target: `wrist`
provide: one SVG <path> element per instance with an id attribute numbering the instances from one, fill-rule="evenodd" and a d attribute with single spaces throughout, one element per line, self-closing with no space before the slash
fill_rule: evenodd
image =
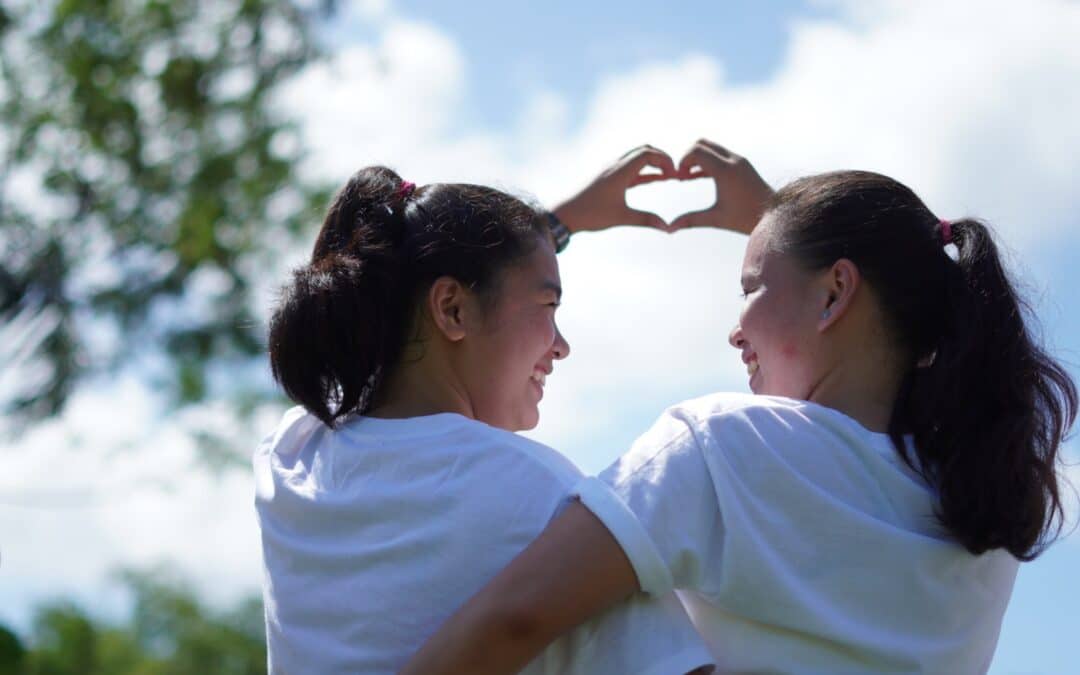
<path id="1" fill-rule="evenodd" d="M 571 232 L 569 228 L 554 211 L 548 211 L 544 213 L 556 253 L 559 253 L 564 250 L 569 242 Z"/>
<path id="2" fill-rule="evenodd" d="M 580 232 L 588 229 L 585 225 L 584 220 L 574 202 L 574 198 L 571 198 L 554 207 L 550 212 L 566 227 L 570 234 Z"/>

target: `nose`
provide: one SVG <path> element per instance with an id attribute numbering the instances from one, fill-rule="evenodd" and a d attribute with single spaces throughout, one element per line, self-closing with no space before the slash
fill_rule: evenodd
<path id="1" fill-rule="evenodd" d="M 737 349 L 742 349 L 745 343 L 745 340 L 742 333 L 740 324 L 736 324 L 729 335 L 729 343 Z"/>
<path id="2" fill-rule="evenodd" d="M 564 359 L 569 355 L 570 347 L 568 343 L 557 327 L 556 329 L 555 340 L 552 349 L 554 358 L 558 360 Z"/>

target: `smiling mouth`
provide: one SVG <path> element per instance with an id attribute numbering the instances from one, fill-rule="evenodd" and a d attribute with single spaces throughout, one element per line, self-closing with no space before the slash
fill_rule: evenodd
<path id="1" fill-rule="evenodd" d="M 539 370 L 535 370 L 531 376 L 531 379 L 536 382 L 542 387 L 545 386 L 546 380 L 546 374 Z"/>
<path id="2" fill-rule="evenodd" d="M 759 369 L 759 364 L 756 360 L 752 360 L 747 363 L 747 371 L 748 375 L 753 376 Z"/>

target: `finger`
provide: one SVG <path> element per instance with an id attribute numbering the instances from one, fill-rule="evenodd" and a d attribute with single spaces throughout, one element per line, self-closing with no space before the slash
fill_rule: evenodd
<path id="1" fill-rule="evenodd" d="M 677 171 L 678 178 L 685 179 L 695 178 L 712 175 L 711 168 L 715 163 L 717 158 L 708 148 L 695 144 L 681 159 Z"/>
<path id="2" fill-rule="evenodd" d="M 651 212 L 633 209 L 627 209 L 622 219 L 625 224 L 630 225 L 639 226 L 662 230 L 669 231 L 670 227 L 666 221 L 658 215 Z"/>
<path id="3" fill-rule="evenodd" d="M 671 177 L 658 173 L 641 173 L 632 177 L 627 187 L 633 187 L 649 183 L 671 180 Z"/>
<path id="4" fill-rule="evenodd" d="M 677 177 L 677 171 L 673 159 L 665 152 L 649 145 L 643 145 L 624 158 L 620 172 L 627 172 L 638 175 L 645 167 L 653 167 L 660 170 L 660 175 L 668 178 Z"/>
<path id="5" fill-rule="evenodd" d="M 696 144 L 706 148 L 720 157 L 732 161 L 738 158 L 738 156 L 723 146 L 710 140 L 705 138 L 700 138 Z"/>
<path id="6" fill-rule="evenodd" d="M 676 218 L 669 226 L 669 231 L 674 232 L 683 229 L 691 228 L 710 227 L 714 226 L 717 219 L 716 214 L 716 206 L 708 209 L 684 213 Z"/>

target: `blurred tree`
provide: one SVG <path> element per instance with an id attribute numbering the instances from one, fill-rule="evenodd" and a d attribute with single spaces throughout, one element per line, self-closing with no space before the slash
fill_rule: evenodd
<path id="1" fill-rule="evenodd" d="M 0 0 L 0 328 L 0 408 L 25 424 L 58 413 L 81 379 L 135 362 L 180 406 L 213 395 L 210 376 L 249 362 L 262 351 L 262 331 L 252 312 L 252 278 L 290 237 L 312 221 L 312 207 L 326 203 L 326 191 L 302 184 L 295 171 L 302 152 L 295 128 L 275 112 L 273 95 L 279 84 L 315 57 L 308 12 L 332 12 L 332 1 L 305 9 L 290 0 Z"/>
<path id="2" fill-rule="evenodd" d="M 25 648 L 16 634 L 0 624 L 0 675 L 19 675 L 22 671 L 22 667 L 25 657 Z"/>
<path id="3" fill-rule="evenodd" d="M 215 612 L 202 605 L 187 585 L 162 570 L 123 574 L 123 580 L 133 593 L 135 608 L 130 625 L 118 626 L 96 620 L 69 602 L 40 608 L 35 619 L 29 649 L 23 648 L 14 635 L 0 627 L 0 675 L 204 675 L 257 675 L 267 672 L 262 605 L 258 598 L 251 598 L 224 612 Z M 9 635 L 14 648 L 10 669 L 5 671 L 5 635 Z"/>

